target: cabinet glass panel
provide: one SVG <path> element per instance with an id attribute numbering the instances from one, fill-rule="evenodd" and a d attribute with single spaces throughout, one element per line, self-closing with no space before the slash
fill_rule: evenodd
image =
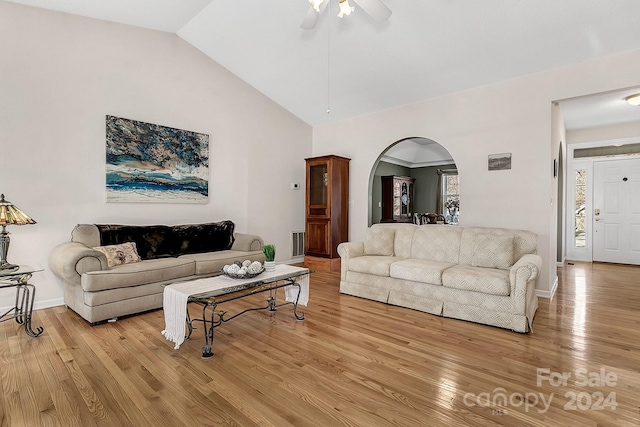
<path id="1" fill-rule="evenodd" d="M 408 211 L 408 190 L 407 183 L 402 183 L 401 198 L 401 211 L 402 215 L 407 215 Z"/>
<path id="2" fill-rule="evenodd" d="M 401 185 L 400 181 L 396 180 L 394 180 L 393 185 L 393 201 L 394 213 L 393 211 L 394 216 L 399 216 L 401 213 Z"/>
<path id="3" fill-rule="evenodd" d="M 326 205 L 327 201 L 327 186 L 328 182 L 327 167 L 326 163 L 321 165 L 310 166 L 309 171 L 310 188 L 309 191 L 309 201 L 311 205 Z"/>

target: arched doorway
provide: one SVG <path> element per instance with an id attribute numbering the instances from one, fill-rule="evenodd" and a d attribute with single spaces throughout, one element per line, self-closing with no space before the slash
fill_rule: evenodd
<path id="1" fill-rule="evenodd" d="M 430 139 L 422 137 L 411 137 L 394 142 L 381 153 L 372 168 L 369 183 L 369 214 L 368 221 L 369 225 L 382 221 L 383 192 L 382 187 L 383 176 L 389 176 L 410 177 L 414 180 L 411 204 L 413 213 L 440 213 L 447 214 L 443 204 L 447 201 L 443 198 L 443 188 L 448 176 L 456 178 L 447 181 L 457 183 L 457 167 L 450 153 L 439 143 Z M 449 191 L 450 199 L 457 198 L 457 188 L 450 185 L 444 191 Z"/>

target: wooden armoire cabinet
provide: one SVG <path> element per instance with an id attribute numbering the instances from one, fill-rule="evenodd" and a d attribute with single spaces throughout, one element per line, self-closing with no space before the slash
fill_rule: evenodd
<path id="1" fill-rule="evenodd" d="M 349 163 L 350 159 L 333 155 L 329 155 L 306 159 L 306 177 L 305 264 L 308 268 L 320 271 L 340 271 L 340 259 L 336 249 L 339 244 L 348 240 L 349 172 Z"/>
<path id="2" fill-rule="evenodd" d="M 413 190 L 415 179 L 403 176 L 382 176 L 382 194 L 381 207 L 382 209 L 381 222 L 413 222 Z"/>

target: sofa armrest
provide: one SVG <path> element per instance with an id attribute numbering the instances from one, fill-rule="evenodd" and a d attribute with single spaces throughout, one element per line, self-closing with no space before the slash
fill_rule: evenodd
<path id="1" fill-rule="evenodd" d="M 93 249 L 81 243 L 75 242 L 65 242 L 55 247 L 52 251 L 49 258 L 49 266 L 54 273 L 65 281 L 74 284 L 80 285 L 81 277 L 83 273 L 91 271 L 108 270 L 108 265 L 106 257 L 102 252 Z"/>
<path id="2" fill-rule="evenodd" d="M 343 242 L 338 245 L 337 249 L 338 253 L 341 258 L 351 258 L 365 255 L 364 254 L 364 242 Z"/>
<path id="3" fill-rule="evenodd" d="M 510 269 L 511 294 L 515 299 L 515 305 L 516 309 L 519 314 L 526 314 L 526 305 L 528 292 L 527 289 L 528 286 L 535 286 L 535 280 L 538 275 L 542 265 L 542 259 L 539 255 L 533 254 L 526 254 L 519 259 Z"/>
<path id="4" fill-rule="evenodd" d="M 338 253 L 341 258 L 341 280 L 346 280 L 346 274 L 348 270 L 349 262 L 350 258 L 360 257 L 364 255 L 364 242 L 343 242 L 338 245 L 337 250 Z"/>
<path id="5" fill-rule="evenodd" d="M 233 250 L 249 252 L 261 250 L 264 243 L 262 238 L 256 235 L 243 233 L 234 233 L 235 240 L 231 248 Z"/>

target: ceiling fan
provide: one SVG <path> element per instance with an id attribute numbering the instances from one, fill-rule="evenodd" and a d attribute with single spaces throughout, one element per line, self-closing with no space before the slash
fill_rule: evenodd
<path id="1" fill-rule="evenodd" d="M 355 3 L 373 18 L 379 21 L 384 21 L 388 20 L 391 14 L 391 10 L 379 0 L 354 0 Z M 330 0 L 308 0 L 311 5 L 300 27 L 306 30 L 314 28 L 317 23 L 319 16 L 325 9 Z M 339 0 L 339 6 L 340 8 L 337 16 L 341 18 L 345 15 L 348 15 L 356 9 L 349 5 L 349 0 Z"/>

